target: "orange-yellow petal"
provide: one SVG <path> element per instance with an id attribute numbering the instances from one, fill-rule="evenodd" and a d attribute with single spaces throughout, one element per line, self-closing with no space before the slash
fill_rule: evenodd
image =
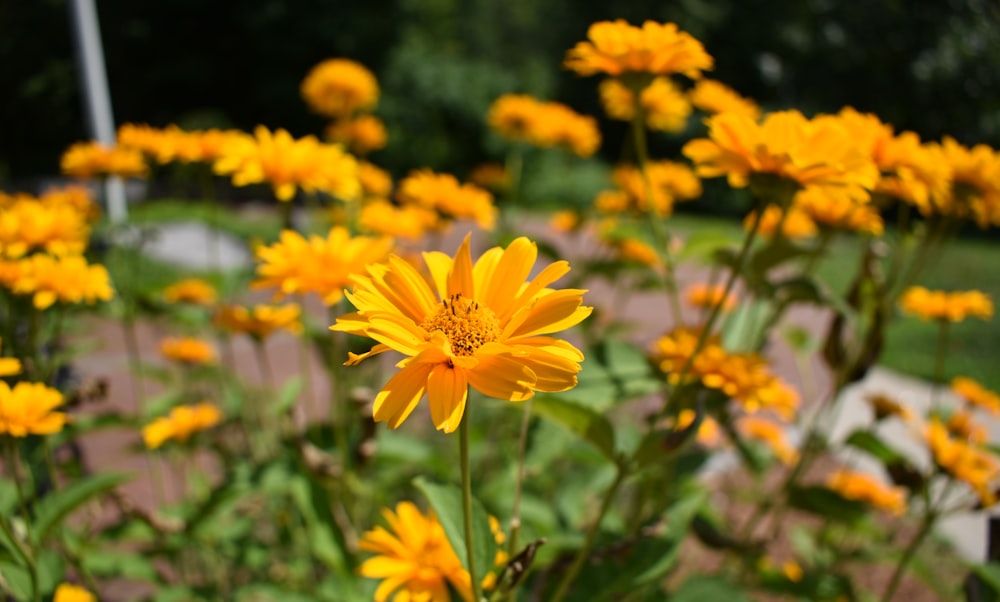
<path id="1" fill-rule="evenodd" d="M 437 364 L 432 369 L 427 381 L 428 398 L 432 419 L 437 429 L 449 434 L 457 429 L 461 421 L 467 399 L 468 389 L 468 384 L 464 371 L 452 368 L 445 364 Z"/>

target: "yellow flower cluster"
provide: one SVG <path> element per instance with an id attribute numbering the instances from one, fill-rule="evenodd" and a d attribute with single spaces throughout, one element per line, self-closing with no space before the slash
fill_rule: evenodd
<path id="1" fill-rule="evenodd" d="M 508 94 L 500 97 L 491 105 L 487 118 L 489 126 L 502 136 L 513 141 L 521 141 L 545 148 L 562 146 L 582 157 L 588 157 L 594 154 L 600 146 L 601 139 L 596 120 L 591 117 L 578 114 L 566 105 L 555 102 L 545 102 L 528 95 L 518 94 Z"/>
<path id="2" fill-rule="evenodd" d="M 204 402 L 198 404 L 174 407 L 167 416 L 158 418 L 142 428 L 142 434 L 145 445 L 149 449 L 156 449 L 160 447 L 166 442 L 172 440 L 182 443 L 186 441 L 194 434 L 216 426 L 221 421 L 222 415 L 218 408 L 210 403 Z"/>
<path id="3" fill-rule="evenodd" d="M 325 238 L 313 234 L 307 238 L 296 232 L 287 229 L 281 233 L 279 241 L 271 245 L 257 248 L 256 255 L 259 262 L 257 269 L 258 279 L 251 284 L 252 289 L 276 288 L 275 298 L 279 299 L 291 294 L 318 294 L 327 306 L 338 303 L 343 296 L 343 289 L 350 284 L 352 275 L 362 273 L 368 265 L 382 261 L 393 248 L 393 240 L 387 237 L 351 236 L 344 227 L 333 227 Z"/>
<path id="4" fill-rule="evenodd" d="M 334 121 L 324 130 L 324 137 L 328 140 L 344 145 L 357 155 L 366 155 L 374 151 L 384 148 L 387 144 L 388 136 L 385 126 L 379 118 L 373 115 L 365 114 L 353 118 Z"/>
<path id="5" fill-rule="evenodd" d="M 970 217 L 982 228 L 992 225 L 1000 225 L 1000 153 L 985 145 L 981 144 L 969 148 L 960 144 L 950 137 L 945 137 L 940 147 L 940 152 L 950 169 L 950 185 L 939 198 L 935 199 L 935 209 L 941 213 L 965 218 Z"/>
<path id="6" fill-rule="evenodd" d="M 684 292 L 684 297 L 688 304 L 699 308 L 710 309 L 720 304 L 722 311 L 730 311 L 736 308 L 738 304 L 738 300 L 735 294 L 731 292 L 725 298 L 723 303 L 723 296 L 725 292 L 725 286 L 721 284 L 710 285 L 706 283 L 693 283 L 686 288 Z"/>
<path id="7" fill-rule="evenodd" d="M 925 438 L 933 455 L 935 463 L 943 470 L 953 477 L 968 484 L 977 494 L 984 506 L 990 506 L 997 502 L 996 487 L 997 481 L 1000 476 L 1000 461 L 989 451 L 974 443 L 953 438 L 945 425 L 935 418 L 925 429 Z"/>
<path id="8" fill-rule="evenodd" d="M 843 469 L 839 469 L 828 476 L 826 483 L 827 488 L 838 493 L 844 498 L 865 503 L 894 515 L 900 516 L 905 513 L 907 507 L 905 487 L 890 486 L 881 482 L 871 475 L 865 473 Z"/>
<path id="9" fill-rule="evenodd" d="M 358 111 L 370 110 L 377 104 L 380 93 L 378 83 L 373 73 L 360 63 L 345 58 L 334 58 L 323 61 L 312 68 L 301 83 L 300 90 L 302 97 L 312 111 L 328 117 L 349 117 Z"/>
<path id="10" fill-rule="evenodd" d="M 204 280 L 196 278 L 188 278 L 177 282 L 165 288 L 163 292 L 164 300 L 168 303 L 185 303 L 208 306 L 215 303 L 218 295 L 214 286 L 210 283 Z"/>
<path id="11" fill-rule="evenodd" d="M 733 113 L 743 115 L 755 121 L 760 117 L 761 111 L 758 105 L 753 101 L 743 97 L 726 85 L 714 80 L 704 78 L 697 81 L 695 85 L 688 93 L 688 99 L 693 106 L 709 114 L 724 113 Z"/>
<path id="12" fill-rule="evenodd" d="M 612 179 L 618 189 L 602 191 L 595 200 L 595 206 L 601 212 L 615 214 L 628 211 L 647 216 L 650 211 L 663 218 L 672 214 L 675 202 L 695 199 L 703 193 L 700 179 L 686 165 L 666 160 L 649 162 L 645 167 L 649 182 L 648 187 L 641 171 L 632 165 L 618 165 L 612 173 Z"/>
<path id="13" fill-rule="evenodd" d="M 74 255 L 59 257 L 42 254 L 34 254 L 16 261 L 0 261 L 0 285 L 19 295 L 32 295 L 34 307 L 40 310 L 47 309 L 56 302 L 93 304 L 99 300 L 106 301 L 114 297 L 107 271 L 101 264 L 88 264 L 84 256 Z"/>
<path id="14" fill-rule="evenodd" d="M 63 173 L 69 176 L 83 178 L 90 178 L 111 176 L 130 177 L 145 177 L 148 173 L 148 167 L 141 152 L 135 149 L 118 147 L 108 147 L 95 141 L 76 143 L 70 146 L 61 157 L 60 166 Z"/>
<path id="15" fill-rule="evenodd" d="M 752 353 L 731 353 L 722 348 L 718 335 L 710 335 L 691 365 L 687 377 L 697 379 L 707 388 L 717 390 L 740 403 L 745 410 L 752 413 L 761 410 L 770 410 L 787 420 L 793 419 L 799 404 L 799 398 L 796 392 L 776 376 L 761 357 Z M 693 329 L 678 328 L 659 339 L 654 345 L 652 356 L 654 362 L 667 376 L 671 383 L 678 384 L 681 371 L 695 351 L 699 332 Z"/>
<path id="16" fill-rule="evenodd" d="M 587 41 L 577 43 L 565 56 L 564 67 L 584 76 L 604 73 L 614 76 L 636 73 L 657 75 L 682 74 L 694 79 L 699 78 L 703 70 L 710 70 L 713 66 L 713 60 L 699 41 L 689 34 L 679 30 L 675 23 L 662 24 L 647 20 L 640 29 L 620 19 L 595 23 L 588 28 Z"/>
<path id="17" fill-rule="evenodd" d="M 42 251 L 55 255 L 81 254 L 86 248 L 90 231 L 89 223 L 96 215 L 96 207 L 86 189 L 78 186 L 52 190 L 38 197 L 25 194 L 6 195 L 0 192 L 0 258 L 16 259 L 36 251 Z"/>
<path id="18" fill-rule="evenodd" d="M 793 204 L 792 206 L 785 209 L 776 205 L 770 205 L 765 208 L 758 225 L 758 232 L 764 237 L 774 237 L 780 228 L 783 237 L 794 240 L 814 238 L 818 233 L 818 227 L 816 223 L 805 211 Z M 744 220 L 743 225 L 746 230 L 750 229 L 756 219 L 756 212 L 751 212 Z"/>
<path id="19" fill-rule="evenodd" d="M 987 294 L 977 290 L 947 292 L 939 290 L 932 290 L 919 286 L 914 286 L 905 290 L 901 296 L 899 303 L 903 312 L 919 317 L 925 320 L 943 320 L 953 322 L 960 322 L 969 317 L 977 317 L 984 320 L 988 320 L 992 318 L 994 310 L 993 302 Z"/>
<path id="20" fill-rule="evenodd" d="M 984 387 L 979 383 L 971 378 L 959 376 L 954 378 L 950 384 L 952 391 L 959 395 L 968 405 L 984 409 L 994 415 L 1000 415 L 1000 395 Z"/>
<path id="21" fill-rule="evenodd" d="M 253 135 L 243 134 L 229 136 L 225 141 L 214 164 L 214 172 L 221 175 L 231 174 L 234 186 L 244 186 L 261 183 L 269 183 L 279 201 L 291 201 L 298 189 L 310 194 L 324 193 L 346 200 L 357 200 L 361 192 L 358 176 L 358 164 L 356 159 L 344 151 L 339 145 L 325 144 L 312 135 L 295 140 L 286 130 L 280 129 L 272 132 L 263 126 L 258 126 Z"/>
<path id="22" fill-rule="evenodd" d="M 452 175 L 435 173 L 427 169 L 415 171 L 400 181 L 396 195 L 399 202 L 404 205 L 414 205 L 428 209 L 436 210 L 441 215 L 455 219 L 472 219 L 483 229 L 493 229 L 497 216 L 497 210 L 493 203 L 493 196 L 488 191 L 471 184 L 462 184 Z"/>
<path id="23" fill-rule="evenodd" d="M 19 382 L 12 388 L 4 381 L 0 379 L 0 435 L 7 435 L 15 437 L 25 437 L 30 434 L 41 435 L 53 434 L 61 431 L 68 419 L 66 414 L 53 410 L 65 403 L 61 393 L 40 383 Z"/>
<path id="24" fill-rule="evenodd" d="M 653 130 L 669 132 L 679 132 L 684 130 L 692 110 L 691 104 L 681 90 L 667 77 L 657 77 L 640 91 L 638 104 L 647 126 Z M 611 118 L 624 121 L 631 121 L 636 116 L 636 94 L 620 80 L 612 78 L 602 82 L 599 88 L 600 97 L 606 113 Z"/>
<path id="25" fill-rule="evenodd" d="M 191 337 L 167 337 L 160 342 L 160 351 L 163 356 L 171 360 L 190 365 L 202 365 L 214 363 L 216 358 L 215 348 L 206 341 Z"/>
<path id="26" fill-rule="evenodd" d="M 411 502 L 405 501 L 397 504 L 395 510 L 383 509 L 382 514 L 389 527 L 377 526 L 363 534 L 359 542 L 359 548 L 377 555 L 364 561 L 359 570 L 362 576 L 383 580 L 374 593 L 374 602 L 396 601 L 451 602 L 450 589 L 454 589 L 463 600 L 472 600 L 471 578 L 449 542 L 443 528 L 432 510 L 425 515 Z M 491 528 L 498 544 L 503 542 L 504 537 L 497 521 L 490 516 Z M 496 575 L 489 570 L 482 580 L 483 587 L 489 588 L 495 583 Z M 499 566 L 506 561 L 506 554 L 498 551 L 494 565 Z"/>
<path id="27" fill-rule="evenodd" d="M 121 125 L 117 134 L 117 144 L 119 148 L 139 151 L 161 165 L 176 161 L 184 163 L 212 163 L 217 159 L 230 138 L 243 135 L 240 131 L 214 129 L 185 131 L 173 124 L 161 129 L 142 124 L 130 124 Z"/>
<path id="28" fill-rule="evenodd" d="M 301 307 L 296 304 L 289 304 L 281 306 L 265 305 L 260 304 L 252 307 L 224 305 L 219 311 L 216 317 L 216 324 L 223 329 L 238 333 L 246 334 L 257 340 L 263 340 L 277 330 L 285 330 L 294 334 L 300 334 L 303 328 L 301 320 Z"/>
<path id="29" fill-rule="evenodd" d="M 361 210 L 359 218 L 359 225 L 365 231 L 410 240 L 417 240 L 428 232 L 438 229 L 441 223 L 436 210 L 415 204 L 397 205 L 382 199 L 376 199 L 365 202 Z"/>
<path id="30" fill-rule="evenodd" d="M 786 432 L 787 425 L 768 418 L 748 415 L 738 418 L 736 426 L 737 430 L 745 437 L 751 440 L 759 441 L 767 445 L 777 459 L 788 467 L 798 460 L 798 452 L 788 439 Z"/>

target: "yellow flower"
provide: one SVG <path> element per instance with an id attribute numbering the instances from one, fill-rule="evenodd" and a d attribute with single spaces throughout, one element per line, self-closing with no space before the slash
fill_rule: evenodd
<path id="1" fill-rule="evenodd" d="M 993 454 L 976 444 L 951 438 L 947 428 L 935 417 L 925 430 L 925 437 L 937 465 L 951 476 L 966 483 L 976 492 L 984 506 L 990 506 L 997 502 L 996 487 L 997 478 L 1000 478 L 1000 463 Z"/>
<path id="2" fill-rule="evenodd" d="M 301 83 L 300 91 L 303 99 L 314 112 L 331 117 L 340 117 L 349 116 L 356 112 L 371 109 L 376 105 L 379 97 L 379 88 L 377 80 L 371 71 L 359 63 L 348 59 L 336 58 L 326 60 L 313 67 Z"/>
<path id="3" fill-rule="evenodd" d="M 906 490 L 901 487 L 885 485 L 869 474 L 843 469 L 838 469 L 827 478 L 826 487 L 847 499 L 859 501 L 898 516 L 903 514 L 906 510 Z"/>
<path id="4" fill-rule="evenodd" d="M 782 111 L 768 114 L 761 123 L 736 113 L 721 113 L 707 119 L 709 137 L 690 141 L 683 147 L 683 154 L 695 162 L 698 175 L 702 177 L 727 176 L 730 185 L 738 188 L 748 186 L 752 176 L 764 175 L 784 180 L 786 185 L 794 189 L 817 187 L 823 189 L 829 196 L 846 198 L 858 202 L 865 202 L 878 179 L 878 171 L 871 159 L 855 143 L 847 129 L 835 119 L 809 120 L 797 111 Z"/>
<path id="5" fill-rule="evenodd" d="M 96 141 L 76 143 L 70 146 L 62 156 L 60 163 L 61 169 L 64 174 L 72 177 L 89 178 L 109 176 L 132 177 L 145 177 L 149 172 L 142 153 L 133 149 L 103 146 Z"/>
<path id="6" fill-rule="evenodd" d="M 983 144 L 976 145 L 970 149 L 949 137 L 945 137 L 940 147 L 942 156 L 951 169 L 952 185 L 944 191 L 941 198 L 934 199 L 938 209 L 942 213 L 964 217 L 972 217 L 981 228 L 993 225 L 1000 225 L 1000 153 Z"/>
<path id="7" fill-rule="evenodd" d="M 798 460 L 798 452 L 787 439 L 784 426 L 770 419 L 754 416 L 743 416 L 738 419 L 737 429 L 747 438 L 765 443 L 779 460 L 786 465 L 793 465 Z"/>
<path id="8" fill-rule="evenodd" d="M 79 586 L 67 583 L 62 583 L 56 589 L 54 595 L 53 602 L 97 602 L 97 597 L 84 588 Z"/>
<path id="9" fill-rule="evenodd" d="M 301 320 L 301 307 L 296 304 L 288 304 L 283 306 L 259 305 L 251 307 L 237 306 L 222 306 L 216 318 L 216 324 L 224 329 L 239 333 L 243 333 L 260 340 L 265 339 L 276 330 L 283 329 L 294 334 L 300 334 L 303 328 Z"/>
<path id="10" fill-rule="evenodd" d="M 814 238 L 818 233 L 818 228 L 816 224 L 808 214 L 794 204 L 786 210 L 776 205 L 770 205 L 766 207 L 758 225 L 759 234 L 766 237 L 774 237 L 780 224 L 782 235 L 791 240 Z M 749 230 L 756 218 L 756 212 L 751 212 L 743 221 L 744 229 Z"/>
<path id="11" fill-rule="evenodd" d="M 364 561 L 358 570 L 362 576 L 382 580 L 374 595 L 375 602 L 385 602 L 391 598 L 396 601 L 450 602 L 449 585 L 467 602 L 472 600 L 471 579 L 449 542 L 443 528 L 433 512 L 423 514 L 412 502 L 397 503 L 395 510 L 383 509 L 382 514 L 390 529 L 378 526 L 364 533 L 359 542 L 360 549 L 378 554 Z"/>
<path id="12" fill-rule="evenodd" d="M 352 152 L 358 155 L 365 155 L 385 147 L 389 138 L 384 123 L 377 117 L 367 114 L 358 116 L 352 119 L 346 119 L 333 122 L 325 130 L 324 134 L 327 139 L 347 146 Z"/>
<path id="13" fill-rule="evenodd" d="M 40 383 L 19 382 L 12 389 L 4 381 L 0 380 L 0 435 L 6 434 L 15 437 L 25 437 L 29 434 L 44 435 L 57 433 L 62 430 L 68 419 L 66 413 L 52 411 L 64 403 L 64 399 L 61 393 Z"/>
<path id="14" fill-rule="evenodd" d="M 221 420 L 222 416 L 218 408 L 206 401 L 198 404 L 174 407 L 167 416 L 158 418 L 144 427 L 142 431 L 143 440 L 148 449 L 156 449 L 162 446 L 166 441 L 173 440 L 182 443 L 186 441 L 194 434 L 216 426 Z"/>
<path id="15" fill-rule="evenodd" d="M 391 174 L 387 171 L 367 161 L 359 161 L 358 168 L 358 175 L 364 197 L 373 197 L 384 198 L 389 196 L 393 187 L 393 180 Z"/>
<path id="16" fill-rule="evenodd" d="M 210 364 L 215 362 L 216 355 L 213 346 L 209 343 L 200 339 L 189 337 L 167 337 L 160 342 L 160 351 L 166 358 L 186 364 Z"/>
<path id="17" fill-rule="evenodd" d="M 989 320 L 993 315 L 994 309 L 992 299 L 986 294 L 977 290 L 948 292 L 939 290 L 930 290 L 920 286 L 913 286 L 905 290 L 900 298 L 900 307 L 905 313 L 919 317 L 925 320 L 945 320 L 953 322 L 960 322 L 969 317 L 977 317 L 984 320 Z"/>
<path id="18" fill-rule="evenodd" d="M 620 189 L 600 193 L 595 201 L 595 206 L 604 213 L 618 213 L 626 210 L 643 215 L 648 215 L 652 204 L 652 211 L 662 218 L 672 214 L 674 202 L 696 199 L 703 193 L 700 179 L 686 165 L 666 160 L 649 162 L 646 166 L 646 174 L 649 180 L 648 185 L 641 171 L 632 165 L 618 165 L 612 173 L 612 180 Z"/>
<path id="19" fill-rule="evenodd" d="M 306 193 L 325 193 L 347 200 L 357 199 L 361 191 L 358 175 L 358 162 L 338 145 L 322 143 L 312 135 L 295 140 L 286 130 L 280 129 L 273 132 L 262 126 L 257 126 L 253 137 L 249 135 L 231 136 L 226 140 L 214 165 L 214 172 L 221 175 L 232 174 L 233 185 L 240 186 L 262 183 L 270 183 L 279 201 L 290 201 L 299 187 Z"/>
<path id="20" fill-rule="evenodd" d="M 885 394 L 869 394 L 864 399 L 872 407 L 876 422 L 892 416 L 897 416 L 904 420 L 909 420 L 914 416 L 909 408 Z"/>
<path id="21" fill-rule="evenodd" d="M 807 216 L 815 224 L 852 231 L 862 232 L 875 236 L 881 236 L 884 232 L 884 223 L 876 208 L 870 204 L 840 195 L 829 194 L 829 189 L 818 187 L 811 187 L 796 193 L 793 202 L 793 208 Z"/>
<path id="22" fill-rule="evenodd" d="M 578 228 L 581 223 L 581 216 L 576 210 L 562 210 L 553 213 L 549 220 L 549 227 L 557 232 L 564 233 L 568 233 Z"/>
<path id="23" fill-rule="evenodd" d="M 210 163 L 217 159 L 230 138 L 244 136 L 241 132 L 233 130 L 222 130 L 216 129 L 185 131 L 175 125 L 170 125 L 163 129 L 154 128 L 147 125 L 127 123 L 118 129 L 117 142 L 119 147 L 139 151 L 151 157 L 159 164 L 165 164 L 175 161 L 187 163 L 201 162 Z"/>
<path id="24" fill-rule="evenodd" d="M 703 416 L 695 437 L 696 442 L 700 445 L 707 448 L 713 448 L 718 446 L 722 440 L 722 431 L 718 422 L 712 416 Z M 680 411 L 677 416 L 675 430 L 683 430 L 692 424 L 697 416 L 697 413 L 691 409 L 687 408 Z"/>
<path id="25" fill-rule="evenodd" d="M 177 282 L 165 288 L 163 293 L 164 299 L 167 303 L 187 303 L 199 305 L 211 305 L 215 303 L 217 299 L 217 292 L 214 286 L 210 283 L 202 279 L 194 278 L 189 278 Z"/>
<path id="26" fill-rule="evenodd" d="M 498 163 L 488 162 L 479 164 L 472 169 L 468 175 L 468 180 L 474 184 L 487 189 L 495 191 L 501 191 L 506 189 L 510 183 L 510 177 L 505 167 Z"/>
<path id="27" fill-rule="evenodd" d="M 611 241 L 612 246 L 616 249 L 622 259 L 653 267 L 661 266 L 662 262 L 659 253 L 651 246 L 643 241 L 634 238 L 626 237 L 622 237 Z"/>
<path id="28" fill-rule="evenodd" d="M 717 335 L 710 335 L 688 370 L 688 378 L 699 380 L 703 386 L 720 391 L 743 406 L 746 411 L 755 412 L 765 409 L 771 410 L 787 420 L 792 420 L 799 404 L 798 394 L 774 374 L 762 358 L 752 353 L 730 353 L 723 348 Z M 680 384 L 680 372 L 694 352 L 698 338 L 698 331 L 686 328 L 677 328 L 654 343 L 652 358 L 654 362 L 668 377 L 671 383 Z"/>
<path id="29" fill-rule="evenodd" d="M 415 205 L 396 206 L 385 200 L 372 200 L 363 205 L 359 218 L 359 224 L 364 231 L 411 240 L 416 240 L 438 227 L 439 220 L 436 212 L 431 209 Z"/>
<path id="30" fill-rule="evenodd" d="M 33 295 L 33 305 L 40 310 L 46 309 L 56 302 L 92 304 L 99 300 L 108 301 L 114 296 L 107 270 L 101 265 L 88 265 L 85 259 L 79 256 L 54 257 L 42 254 L 34 254 L 18 262 L 17 274 L 10 286 L 15 293 Z M 6 280 L 0 276 L 0 281 Z"/>
<path id="31" fill-rule="evenodd" d="M 737 113 L 755 121 L 760 117 L 761 111 L 758 105 L 753 101 L 743 97 L 727 86 L 715 80 L 704 78 L 698 81 L 688 94 L 690 102 L 693 106 L 709 114 L 724 113 Z"/>
<path id="32" fill-rule="evenodd" d="M 471 184 L 460 184 L 456 178 L 449 174 L 438 174 L 426 169 L 413 172 L 399 183 L 397 198 L 403 205 L 412 204 L 436 210 L 442 214 L 457 219 L 473 219 L 482 229 L 493 229 L 497 215 L 497 210 L 493 204 L 493 196 L 487 191 Z"/>
<path id="33" fill-rule="evenodd" d="M 0 377 L 3 377 L 15 375 L 21 372 L 22 367 L 19 359 L 15 358 L 0 357 Z M 2 344 L 2 339 L 0 339 L 0 344 Z"/>
<path id="34" fill-rule="evenodd" d="M 676 85 L 668 77 L 657 77 L 640 92 L 639 101 L 646 124 L 650 129 L 676 133 L 684 130 L 692 110 L 690 103 Z M 613 119 L 631 121 L 635 116 L 636 108 L 635 95 L 631 89 L 619 80 L 611 78 L 602 82 L 599 87 L 600 97 L 606 113 Z"/>
<path id="35" fill-rule="evenodd" d="M 458 427 L 464 412 L 469 385 L 489 397 L 512 401 L 528 400 L 536 391 L 555 392 L 574 388 L 583 354 L 570 344 L 547 335 L 572 327 L 587 317 L 593 309 L 582 305 L 583 289 L 553 290 L 547 286 L 570 271 L 567 261 L 552 263 L 526 283 L 537 258 L 537 246 L 524 237 L 516 239 L 505 249 L 498 247 L 488 250 L 473 264 L 467 235 L 453 259 L 440 251 L 423 254 L 431 276 L 429 280 L 401 258 L 391 255 L 388 264 L 369 266 L 367 276 L 356 276 L 353 292 L 347 296 L 358 311 L 339 318 L 331 329 L 374 338 L 379 343 L 362 356 L 350 354 L 349 366 L 384 351 L 395 350 L 407 356 L 399 365 L 402 369 L 392 377 L 374 401 L 374 420 L 387 421 L 392 429 L 400 426 L 427 392 L 433 422 L 438 429 L 450 433 Z"/>
<path id="36" fill-rule="evenodd" d="M 18 195 L 0 203 L 0 256 L 11 258 L 19 258 L 38 249 L 55 255 L 81 254 L 86 248 L 90 231 L 87 214 L 71 204 L 48 201 L 26 195 Z"/>
<path id="37" fill-rule="evenodd" d="M 269 246 L 261 246 L 256 249 L 258 279 L 251 284 L 252 289 L 276 288 L 275 298 L 279 299 L 292 294 L 318 294 L 327 306 L 338 303 L 343 295 L 343 289 L 350 284 L 352 275 L 362 273 L 367 265 L 383 260 L 393 247 L 393 239 L 386 237 L 351 236 L 345 227 L 332 227 L 326 238 L 311 234 L 308 239 L 293 230 L 282 230 L 279 241 Z"/>
<path id="38" fill-rule="evenodd" d="M 37 199 L 44 205 L 54 207 L 70 207 L 82 215 L 87 222 L 93 222 L 100 214 L 100 207 L 95 201 L 93 194 L 87 186 L 76 184 L 71 184 L 63 186 L 53 187 L 43 192 Z"/>
<path id="39" fill-rule="evenodd" d="M 946 426 L 950 434 L 954 437 L 974 443 L 985 443 L 989 436 L 988 432 L 985 426 L 976 422 L 971 412 L 964 410 L 960 410 L 954 412 L 950 415 Z"/>
<path id="40" fill-rule="evenodd" d="M 984 409 L 995 415 L 1000 415 L 1000 397 L 994 392 L 985 388 L 979 383 L 971 378 L 959 376 L 954 378 L 950 383 L 951 389 L 963 399 L 967 404 Z"/>
<path id="41" fill-rule="evenodd" d="M 617 76 L 630 73 L 661 75 L 680 73 L 694 79 L 701 77 L 701 71 L 713 69 L 713 58 L 705 52 L 701 43 L 689 34 L 679 30 L 675 23 L 662 24 L 647 20 L 640 29 L 621 19 L 594 23 L 588 29 L 588 41 L 580 42 L 566 54 L 564 66 L 580 75 L 586 76 L 601 73 Z"/>
<path id="42" fill-rule="evenodd" d="M 709 285 L 706 283 L 693 283 L 686 288 L 684 292 L 685 299 L 687 303 L 695 307 L 706 309 L 710 309 L 721 303 L 726 287 L 722 284 Z M 724 303 L 722 303 L 722 311 L 731 311 L 737 307 L 738 303 L 735 293 L 731 292 L 726 297 Z"/>
<path id="43" fill-rule="evenodd" d="M 564 104 L 553 102 L 543 102 L 529 95 L 507 94 L 500 97 L 491 105 L 487 117 L 488 125 L 504 137 L 513 141 L 522 141 L 544 148 L 563 146 L 582 157 L 592 156 L 599 147 L 601 139 L 596 120 L 588 116 L 580 115 Z"/>

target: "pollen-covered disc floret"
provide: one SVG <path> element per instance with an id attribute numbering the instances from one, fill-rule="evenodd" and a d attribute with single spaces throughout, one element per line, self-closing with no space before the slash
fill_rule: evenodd
<path id="1" fill-rule="evenodd" d="M 441 331 L 449 341 L 453 354 L 461 356 L 470 356 L 483 345 L 498 340 L 501 334 L 500 325 L 495 313 L 487 307 L 481 305 L 477 302 L 456 294 L 442 301 L 441 307 L 435 315 L 420 325 L 430 333 Z"/>

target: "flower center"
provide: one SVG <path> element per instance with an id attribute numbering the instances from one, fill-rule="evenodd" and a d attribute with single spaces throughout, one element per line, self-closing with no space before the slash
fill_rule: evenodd
<path id="1" fill-rule="evenodd" d="M 460 356 L 471 356 L 484 344 L 495 341 L 500 337 L 501 331 L 499 321 L 492 310 L 458 294 L 442 300 L 441 307 L 434 316 L 424 321 L 421 325 L 428 333 L 439 331 L 445 335 L 450 343 L 454 354 Z"/>

